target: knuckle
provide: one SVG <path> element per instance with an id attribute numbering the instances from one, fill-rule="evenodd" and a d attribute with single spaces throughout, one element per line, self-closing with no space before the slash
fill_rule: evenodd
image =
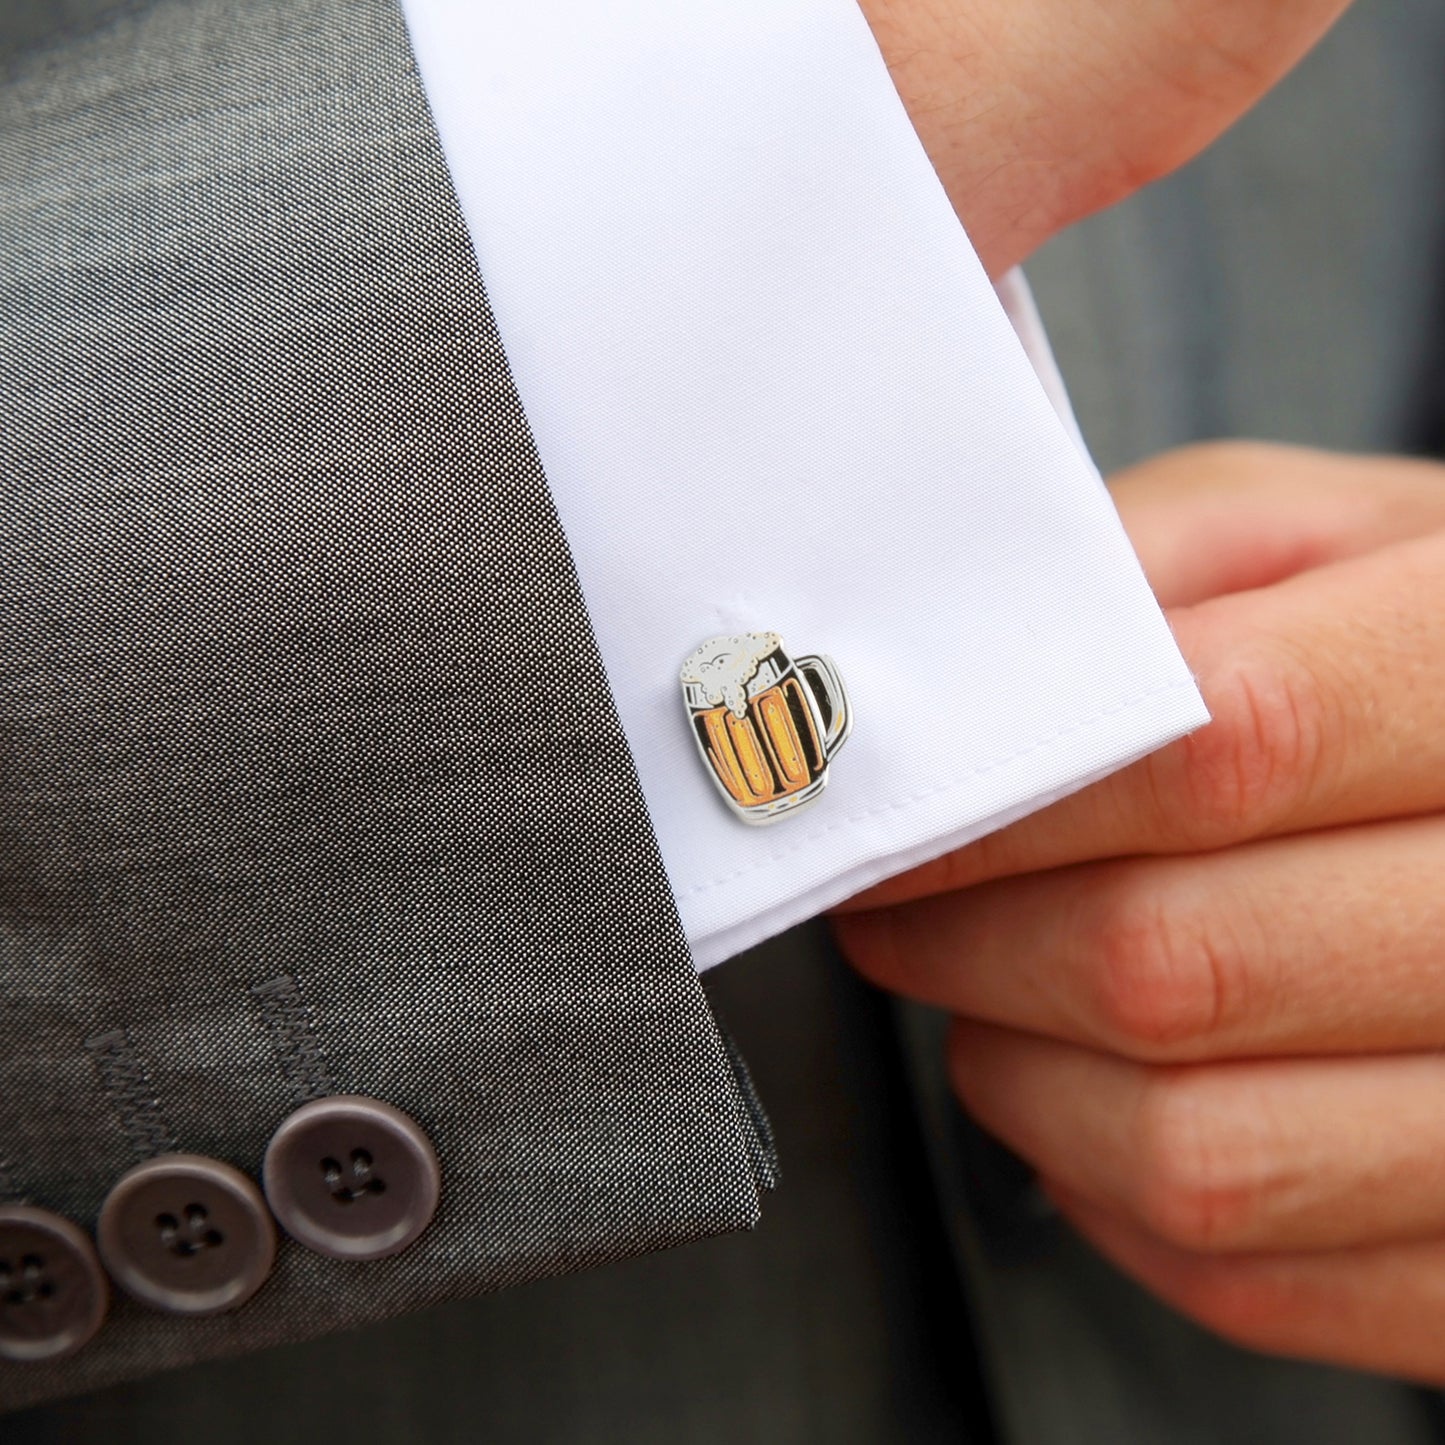
<path id="1" fill-rule="evenodd" d="M 1086 946 L 1092 956 L 1095 993 L 1094 1005 L 1104 1037 L 1127 1056 L 1149 1061 L 1187 1058 L 1221 1030 L 1238 1010 L 1235 1000 L 1242 991 L 1241 971 L 1214 935 L 1211 923 L 1166 887 L 1150 885 L 1147 875 L 1141 884 L 1108 890 L 1099 900 Z"/>
<path id="2" fill-rule="evenodd" d="M 1182 787 L 1177 796 L 1171 788 L 1160 793 L 1158 804 L 1169 813 L 1180 807 L 1184 812 L 1164 820 L 1171 831 L 1193 844 L 1206 846 L 1268 833 L 1295 814 L 1312 793 L 1321 779 L 1332 718 L 1324 690 L 1309 668 L 1283 652 L 1267 657 L 1240 661 L 1213 682 L 1208 695 L 1214 722 L 1184 740 L 1182 747 Z"/>
<path id="3" fill-rule="evenodd" d="M 1258 1190 L 1248 1165 L 1211 1104 L 1195 1070 L 1161 1070 L 1146 1084 L 1136 1124 L 1138 1210 L 1143 1223 L 1165 1242 L 1194 1253 L 1213 1253 L 1230 1248 L 1250 1235 L 1258 1213 Z"/>

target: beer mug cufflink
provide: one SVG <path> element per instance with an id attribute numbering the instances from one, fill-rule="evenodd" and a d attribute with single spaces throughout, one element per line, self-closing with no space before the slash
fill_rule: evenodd
<path id="1" fill-rule="evenodd" d="M 791 657 L 777 633 L 757 632 L 710 638 L 693 651 L 682 666 L 680 679 L 691 729 L 705 767 L 733 814 L 748 824 L 770 824 L 813 801 L 827 784 L 830 762 L 848 737 L 852 716 L 843 683 L 832 660 L 822 655 Z"/>

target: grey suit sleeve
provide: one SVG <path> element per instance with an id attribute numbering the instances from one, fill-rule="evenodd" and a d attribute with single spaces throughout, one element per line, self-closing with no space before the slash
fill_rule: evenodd
<path id="1" fill-rule="evenodd" d="M 91 1232 L 117 1180 L 147 1158 L 178 1152 L 207 1156 L 258 1182 L 268 1141 L 307 1100 L 341 1095 L 374 1098 L 414 1119 L 440 1161 L 440 1206 L 421 1236 L 396 1255 L 362 1262 L 331 1258 L 282 1234 L 273 1272 L 239 1309 L 189 1316 L 142 1305 L 118 1287 L 96 1338 L 64 1360 L 0 1364 L 0 1403 L 9 1406 L 750 1225 L 770 1166 L 695 978 L 559 525 L 513 388 L 395 4 L 390 0 L 169 0 L 122 10 L 77 38 L 28 52 L 0 92 L 0 1190 L 0 1204 L 48 1210 Z"/>

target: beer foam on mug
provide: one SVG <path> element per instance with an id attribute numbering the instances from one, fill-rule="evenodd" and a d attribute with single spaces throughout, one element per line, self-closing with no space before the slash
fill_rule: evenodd
<path id="1" fill-rule="evenodd" d="M 747 686 L 766 657 L 781 646 L 781 638 L 777 633 L 765 632 L 710 639 L 686 659 L 681 672 L 682 681 L 700 686 L 710 707 L 725 704 L 739 719 L 745 716 L 748 702 Z"/>

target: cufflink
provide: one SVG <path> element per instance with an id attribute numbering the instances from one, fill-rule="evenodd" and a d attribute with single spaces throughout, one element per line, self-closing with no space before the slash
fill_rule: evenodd
<path id="1" fill-rule="evenodd" d="M 790 657 L 777 633 L 757 632 L 710 638 L 693 651 L 682 666 L 680 679 L 692 733 L 705 766 L 733 814 L 748 824 L 769 824 L 813 801 L 827 784 L 830 762 L 847 739 L 852 716 L 843 683 L 833 662 L 825 656 Z"/>

